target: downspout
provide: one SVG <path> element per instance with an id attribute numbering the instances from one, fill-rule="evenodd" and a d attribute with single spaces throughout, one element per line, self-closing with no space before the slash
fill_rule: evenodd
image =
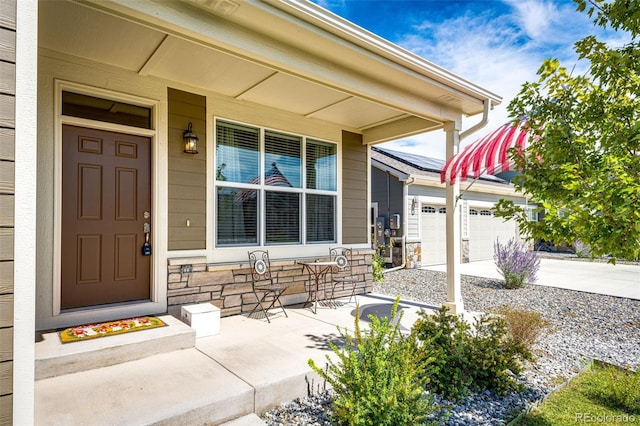
<path id="1" fill-rule="evenodd" d="M 408 203 L 403 203 L 403 216 L 406 218 L 403 222 L 402 249 L 402 264 L 396 267 L 391 268 L 383 270 L 383 274 L 405 268 L 406 262 L 406 235 L 408 231 L 408 220 L 406 219 L 408 216 L 405 210 Z M 403 199 L 408 199 L 408 186 L 415 182 L 415 177 L 409 177 L 405 182 L 403 190 Z"/>
<path id="2" fill-rule="evenodd" d="M 488 122 L 489 114 L 491 103 L 490 99 L 486 98 L 484 102 L 483 116 L 480 122 L 476 124 L 470 128 L 464 131 L 459 134 L 459 140 L 462 141 L 466 137 L 471 134 L 485 127 Z"/>
<path id="3" fill-rule="evenodd" d="M 471 134 L 485 127 L 488 122 L 491 101 L 487 98 L 484 102 L 483 116 L 480 122 L 468 129 L 464 131 L 459 134 L 459 141 L 461 141 L 466 137 Z M 472 185 L 480 178 L 477 177 L 463 190 L 456 201 L 456 203 L 460 200 L 465 192 L 469 190 Z"/>
<path id="4" fill-rule="evenodd" d="M 406 242 L 406 237 L 404 234 L 402 237 L 402 243 L 403 247 L 402 254 L 402 264 L 393 268 L 385 269 L 381 272 L 384 274 L 404 268 L 406 263 L 406 254 L 405 256 L 406 251 L 406 247 L 405 240 Z"/>

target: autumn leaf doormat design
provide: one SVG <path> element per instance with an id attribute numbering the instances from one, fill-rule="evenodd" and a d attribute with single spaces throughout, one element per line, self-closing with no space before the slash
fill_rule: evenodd
<path id="1" fill-rule="evenodd" d="M 62 343 L 68 343 L 132 332 L 166 326 L 165 322 L 154 316 L 144 316 L 119 320 L 100 323 L 80 325 L 68 328 L 59 332 L 59 336 Z"/>

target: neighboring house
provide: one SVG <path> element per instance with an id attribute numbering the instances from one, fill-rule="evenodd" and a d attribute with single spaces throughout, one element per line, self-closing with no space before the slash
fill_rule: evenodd
<path id="1" fill-rule="evenodd" d="M 182 304 L 212 301 L 226 316 L 246 312 L 253 304 L 248 277 L 247 251 L 265 246 L 291 287 L 284 300 L 288 304 L 305 299 L 305 276 L 295 259 L 327 256 L 330 246 L 345 245 L 355 248 L 358 277 L 371 287 L 371 239 L 369 226 L 371 145 L 429 131 L 445 129 L 447 141 L 455 145 L 462 117 L 479 114 L 500 102 L 500 97 L 368 32 L 310 2 L 300 0 L 134 1 L 115 0 L 57 1 L 3 0 L 0 10 L 0 211 L 0 275 L 0 409 L 1 423 L 33 424 L 34 333 L 39 330 L 152 313 L 177 312 Z M 198 138 L 197 152 L 185 152 L 185 134 L 189 127 Z M 148 239 L 152 249 L 143 254 L 142 245 Z"/>
<path id="2" fill-rule="evenodd" d="M 446 239 L 445 224 L 446 212 L 445 185 L 440 182 L 440 173 L 445 163 L 441 160 L 379 147 L 372 147 L 371 191 L 374 214 L 389 236 L 375 242 L 388 245 L 392 239 L 396 248 L 395 259 L 387 259 L 395 266 L 405 263 L 405 267 L 411 268 L 446 263 Z M 496 176 L 484 175 L 475 181 L 470 180 L 461 184 L 461 260 L 465 262 L 492 259 L 494 242 L 498 240 L 505 242 L 512 238 L 519 239 L 520 235 L 515 221 L 506 221 L 495 216 L 495 204 L 501 199 L 506 199 L 520 205 L 527 205 L 527 198 L 516 192 L 510 183 Z M 388 220 L 395 215 L 400 218 L 397 225 Z M 400 248 L 403 238 L 405 243 L 404 259 Z"/>

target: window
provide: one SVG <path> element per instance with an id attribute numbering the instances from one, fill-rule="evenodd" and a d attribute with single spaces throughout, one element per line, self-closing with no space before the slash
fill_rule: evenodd
<path id="1" fill-rule="evenodd" d="M 489 210 L 481 210 L 480 213 L 481 216 L 492 216 L 492 212 Z"/>
<path id="2" fill-rule="evenodd" d="M 477 216 L 479 214 L 478 210 L 474 209 L 470 209 L 469 212 L 469 214 L 473 216 Z"/>
<path id="3" fill-rule="evenodd" d="M 77 93 L 62 91 L 62 114 L 68 116 L 83 118 L 147 129 L 151 129 L 153 124 L 151 122 L 152 112 L 151 108 L 122 102 L 115 101 Z"/>
<path id="4" fill-rule="evenodd" d="M 273 245 L 313 243 L 331 243 L 336 241 L 337 160 L 337 145 L 303 137 L 217 119 L 216 124 L 215 172 L 216 200 L 216 246 Z"/>
<path id="5" fill-rule="evenodd" d="M 446 207 L 442 207 L 438 209 L 438 213 L 441 214 L 446 214 Z"/>
<path id="6" fill-rule="evenodd" d="M 422 213 L 436 213 L 436 209 L 434 207 L 428 206 L 423 206 L 421 210 L 422 210 Z"/>

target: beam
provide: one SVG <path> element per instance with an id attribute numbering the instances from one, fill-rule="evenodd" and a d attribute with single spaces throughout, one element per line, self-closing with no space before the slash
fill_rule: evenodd
<path id="1" fill-rule="evenodd" d="M 393 121 L 368 128 L 363 131 L 363 143 L 368 144 L 376 144 L 427 132 L 440 128 L 442 123 L 413 116 L 409 116 L 393 120 Z"/>

